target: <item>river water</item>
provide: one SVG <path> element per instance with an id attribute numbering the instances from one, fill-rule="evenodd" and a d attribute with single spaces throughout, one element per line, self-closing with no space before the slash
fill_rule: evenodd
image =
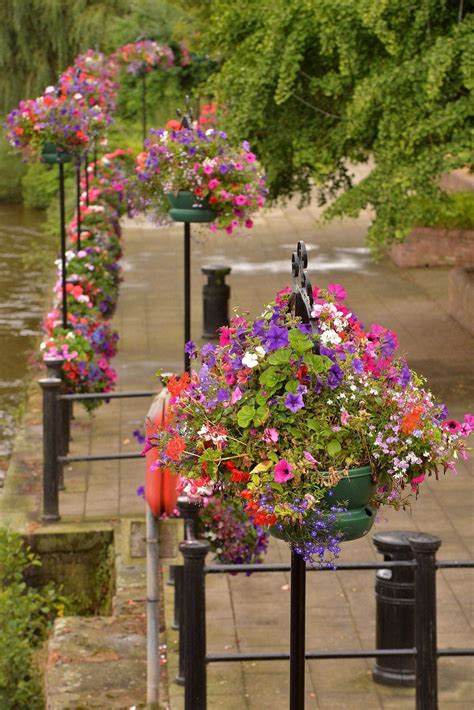
<path id="1" fill-rule="evenodd" d="M 16 205 L 0 204 L 0 477 L 6 466 L 6 460 L 12 449 L 16 421 L 25 399 L 27 385 L 32 373 L 29 361 L 37 350 L 41 328 L 41 322 L 47 303 L 47 297 L 52 285 L 54 250 L 51 240 L 39 230 L 43 216 L 41 212 Z"/>

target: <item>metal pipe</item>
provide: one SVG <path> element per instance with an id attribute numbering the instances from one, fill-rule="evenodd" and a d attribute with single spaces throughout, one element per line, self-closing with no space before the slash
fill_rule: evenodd
<path id="1" fill-rule="evenodd" d="M 43 512 L 42 519 L 46 522 L 55 522 L 60 519 L 59 510 L 58 481 L 58 434 L 57 427 L 59 406 L 58 397 L 61 385 L 61 379 L 52 377 L 39 380 L 43 395 Z"/>
<path id="2" fill-rule="evenodd" d="M 147 137 L 147 117 L 146 94 L 146 74 L 144 71 L 141 76 L 142 82 L 142 127 L 143 141 L 145 141 Z"/>
<path id="3" fill-rule="evenodd" d="M 86 151 L 84 155 L 85 167 L 85 184 L 86 198 L 86 202 L 87 208 L 89 205 L 89 185 L 88 164 L 88 152 Z"/>
<path id="4" fill-rule="evenodd" d="M 170 574 L 171 572 L 171 567 L 173 568 L 173 572 L 174 600 L 174 617 L 171 626 L 173 630 L 179 630 L 179 612 L 180 600 L 182 593 L 182 579 L 183 565 L 170 565 Z"/>
<path id="5" fill-rule="evenodd" d="M 147 554 L 146 559 L 147 583 L 147 709 L 152 710 L 158 710 L 159 704 L 160 664 L 159 641 L 159 555 L 158 532 L 158 522 L 148 506 L 146 506 L 146 544 Z"/>
<path id="6" fill-rule="evenodd" d="M 378 649 L 330 651 L 306 651 L 305 658 L 311 660 L 317 659 L 322 660 L 360 658 L 373 658 L 379 655 L 390 656 L 395 655 L 416 656 L 417 652 L 416 649 Z M 214 653 L 206 655 L 206 663 L 223 662 L 264 661 L 277 661 L 290 659 L 290 653 L 286 652 L 251 652 L 249 653 L 227 654 Z M 459 649 L 462 651 L 470 649 Z M 470 655 L 466 653 L 459 655 Z"/>
<path id="7" fill-rule="evenodd" d="M 76 161 L 76 202 L 77 224 L 77 231 L 76 254 L 81 248 L 81 217 L 80 212 L 81 198 L 80 173 L 81 163 L 81 159 L 79 156 Z"/>
<path id="8" fill-rule="evenodd" d="M 68 463 L 92 461 L 113 460 L 122 460 L 143 458 L 140 452 L 130 452 L 128 453 L 102 454 L 77 456 L 59 456 L 58 459 L 61 463 Z"/>
<path id="9" fill-rule="evenodd" d="M 138 397 L 147 397 L 155 395 L 159 393 L 155 391 L 133 391 L 131 392 L 120 392 L 98 393 L 71 394 L 61 395 L 61 400 L 73 401 L 77 401 L 99 399 L 116 399 Z"/>
<path id="10" fill-rule="evenodd" d="M 61 251 L 61 284 L 62 306 L 62 325 L 63 329 L 67 329 L 68 325 L 67 302 L 66 279 L 66 233 L 65 210 L 65 197 L 64 174 L 64 166 L 62 162 L 59 162 L 59 194 L 60 216 L 60 229 Z"/>
<path id="11" fill-rule="evenodd" d="M 288 564 L 272 563 L 263 563 L 261 564 L 228 564 L 206 565 L 205 570 L 205 574 L 240 573 L 250 572 L 254 573 L 277 572 L 289 572 L 292 566 Z M 416 561 L 388 561 L 383 563 L 375 562 L 349 563 L 338 563 L 336 569 L 329 567 L 306 567 L 306 572 L 330 572 L 332 573 L 340 571 L 363 570 L 372 570 L 403 567 L 404 568 L 412 568 L 416 567 Z M 471 561 L 467 561 L 466 567 L 474 566 Z M 462 566 L 462 562 L 461 564 L 455 566 Z"/>
<path id="12" fill-rule="evenodd" d="M 436 576 L 435 555 L 441 544 L 441 540 L 437 537 L 426 534 L 415 534 L 408 539 L 418 566 L 415 575 L 415 643 L 417 651 L 416 662 L 416 710 L 437 710 L 438 706 L 437 677 L 437 642 L 436 619 Z"/>
<path id="13" fill-rule="evenodd" d="M 290 642 L 290 710 L 304 710 L 305 682 L 305 615 L 306 593 L 306 565 L 304 559 L 299 553 L 292 549 L 291 554 L 291 609 Z"/>
<path id="14" fill-rule="evenodd" d="M 191 231 L 189 222 L 184 222 L 184 343 L 186 344 L 191 338 L 191 317 L 190 294 L 191 288 L 190 281 L 191 277 L 190 272 L 190 241 Z M 190 364 L 190 356 L 185 352 L 184 355 L 184 370 L 189 373 L 191 369 Z"/>

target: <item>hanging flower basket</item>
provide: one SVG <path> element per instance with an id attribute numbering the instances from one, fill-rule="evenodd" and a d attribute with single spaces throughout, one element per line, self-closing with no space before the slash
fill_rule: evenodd
<path id="1" fill-rule="evenodd" d="M 426 476 L 439 476 L 439 470 L 454 470 L 457 457 L 467 457 L 465 439 L 474 429 L 474 417 L 466 413 L 463 423 L 447 419 L 447 410 L 424 386 L 424 380 L 409 368 L 404 357 L 397 354 L 397 334 L 377 324 L 367 329 L 343 302 L 347 294 L 340 284 L 329 284 L 327 289 L 312 289 L 305 276 L 306 252 L 300 245 L 292 260 L 294 279 L 302 278 L 299 288 L 282 290 L 255 320 L 238 314 L 227 327 L 221 328 L 219 345 L 203 345 L 200 370 L 168 381 L 173 415 L 170 426 L 153 442 L 159 450 L 158 460 L 180 475 L 180 488 L 185 494 L 197 497 L 223 490 L 241 500 L 244 508 L 256 524 L 266 526 L 306 560 L 324 565 L 339 555 L 341 542 L 362 537 L 373 527 L 378 507 L 391 504 L 396 510 L 407 508 Z M 192 341 L 185 346 L 190 357 L 199 355 Z"/>
<path id="2" fill-rule="evenodd" d="M 57 164 L 70 162 L 72 158 L 71 154 L 65 151 L 60 149 L 56 144 L 50 143 L 44 143 L 42 148 L 41 157 L 41 162 L 48 164 Z"/>
<path id="3" fill-rule="evenodd" d="M 181 128 L 177 127 L 171 130 L 151 129 L 149 138 L 145 142 L 144 151 L 137 156 L 136 167 L 137 180 L 134 186 L 133 194 L 136 210 L 147 212 L 152 218 L 158 221 L 171 217 L 175 222 L 207 222 L 212 233 L 222 228 L 229 235 L 239 228 L 251 229 L 254 223 L 252 218 L 264 205 L 267 192 L 264 175 L 247 140 L 239 146 L 230 145 L 226 133 L 212 128 L 208 130 Z"/>
<path id="4" fill-rule="evenodd" d="M 203 223 L 213 222 L 216 218 L 216 214 L 211 208 L 207 199 L 199 199 L 191 191 L 180 191 L 174 195 L 170 193 L 167 195 L 171 208 L 169 214 L 172 220 L 176 222 Z"/>

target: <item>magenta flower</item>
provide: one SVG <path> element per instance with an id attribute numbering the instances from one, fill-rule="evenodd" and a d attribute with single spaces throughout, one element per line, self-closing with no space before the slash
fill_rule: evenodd
<path id="1" fill-rule="evenodd" d="M 241 206 L 245 205 L 247 201 L 247 198 L 243 195 L 237 195 L 234 199 L 233 201 L 236 205 Z"/>
<path id="2" fill-rule="evenodd" d="M 294 474 L 292 472 L 293 466 L 285 459 L 281 459 L 275 467 L 274 470 L 274 481 L 277 483 L 285 483 L 291 479 L 294 478 Z"/>
<path id="3" fill-rule="evenodd" d="M 318 462 L 312 455 L 309 451 L 304 451 L 303 454 L 305 458 L 310 464 L 314 465 L 318 465 Z"/>
<path id="4" fill-rule="evenodd" d="M 231 399 L 231 404 L 233 405 L 242 398 L 242 392 L 239 387 L 236 387 L 232 394 Z"/>
<path id="5" fill-rule="evenodd" d="M 461 424 L 455 420 L 448 420 L 444 422 L 443 422 L 441 426 L 446 431 L 452 434 L 456 434 L 460 432 L 461 430 Z"/>
<path id="6" fill-rule="evenodd" d="M 418 485 L 422 483 L 423 482 L 425 478 L 425 474 L 418 475 L 420 476 L 415 477 L 411 480 L 411 484 L 412 490 L 416 491 Z"/>
<path id="7" fill-rule="evenodd" d="M 333 284 L 328 284 L 327 288 L 329 292 L 333 294 L 338 300 L 343 300 L 346 298 L 347 294 L 343 286 L 339 284 L 335 283 L 331 283 Z"/>
<path id="8" fill-rule="evenodd" d="M 208 187 L 210 190 L 214 190 L 219 184 L 219 182 L 215 177 L 208 182 Z"/>

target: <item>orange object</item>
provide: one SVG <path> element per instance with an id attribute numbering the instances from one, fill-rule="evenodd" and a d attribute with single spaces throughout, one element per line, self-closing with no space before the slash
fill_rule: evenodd
<path id="1" fill-rule="evenodd" d="M 152 471 L 152 466 L 158 460 L 158 452 L 157 448 L 152 448 L 145 454 L 146 464 L 145 493 L 145 499 L 153 514 L 158 517 L 164 514 L 171 515 L 175 509 L 177 500 L 177 493 L 176 488 L 177 478 L 168 468 L 158 467 Z M 166 424 L 168 420 L 171 394 L 165 386 L 162 391 L 154 398 L 146 419 L 146 433 L 147 439 L 153 435 Z"/>

